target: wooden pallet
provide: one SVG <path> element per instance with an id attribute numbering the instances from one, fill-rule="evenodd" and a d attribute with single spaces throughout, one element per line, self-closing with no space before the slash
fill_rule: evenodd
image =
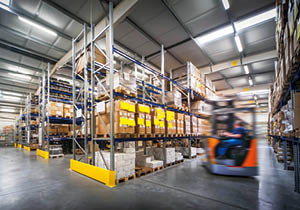
<path id="1" fill-rule="evenodd" d="M 163 134 L 151 134 L 151 135 L 153 138 L 158 137 L 163 137 L 165 135 Z"/>
<path id="2" fill-rule="evenodd" d="M 175 161 L 175 164 L 178 164 L 184 162 L 184 159 L 180 160 Z"/>
<path id="3" fill-rule="evenodd" d="M 152 169 L 153 168 L 145 167 L 136 167 L 135 169 L 135 173 L 136 177 L 138 177 L 146 175 L 153 172 Z"/>
<path id="4" fill-rule="evenodd" d="M 158 171 L 164 168 L 163 166 L 158 166 L 160 167 L 152 168 L 151 167 L 152 171 L 153 172 Z"/>
<path id="5" fill-rule="evenodd" d="M 128 176 L 129 177 L 125 177 L 118 179 L 116 179 L 116 184 L 123 183 L 121 182 L 126 182 L 132 179 L 135 179 L 136 177 L 135 173 L 134 175 Z"/>
<path id="6" fill-rule="evenodd" d="M 64 154 L 58 154 L 54 155 L 53 154 L 49 155 L 49 158 L 57 158 L 64 157 Z"/>
<path id="7" fill-rule="evenodd" d="M 167 166 L 168 167 L 176 164 L 174 163 L 176 162 L 171 162 L 173 163 L 168 163 Z"/>

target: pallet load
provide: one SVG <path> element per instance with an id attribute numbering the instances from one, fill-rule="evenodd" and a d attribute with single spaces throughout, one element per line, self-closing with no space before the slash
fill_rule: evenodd
<path id="1" fill-rule="evenodd" d="M 50 116 L 59 117 L 63 117 L 63 103 L 58 102 L 50 101 L 49 114 Z"/>
<path id="2" fill-rule="evenodd" d="M 175 160 L 176 162 L 184 160 L 183 159 L 183 155 L 179 152 L 175 152 Z"/>
<path id="3" fill-rule="evenodd" d="M 188 157 L 189 155 L 189 148 L 187 147 L 177 147 L 175 148 L 176 152 L 180 152 L 183 156 L 184 157 Z M 195 147 L 191 147 L 191 157 L 195 157 L 197 154 L 197 148 Z"/>
<path id="4" fill-rule="evenodd" d="M 184 115 L 184 134 L 191 134 L 191 129 L 190 116 L 188 115 Z"/>
<path id="5" fill-rule="evenodd" d="M 176 123 L 175 112 L 171 111 L 168 111 L 167 109 L 166 114 L 166 118 L 167 124 L 166 131 L 167 135 L 171 135 L 176 133 Z"/>
<path id="6" fill-rule="evenodd" d="M 136 166 L 139 167 L 148 167 L 152 169 L 158 168 L 163 166 L 163 161 L 159 160 L 154 160 L 154 156 L 152 155 L 144 155 L 144 151 L 140 151 L 136 153 Z"/>
<path id="7" fill-rule="evenodd" d="M 164 122 L 165 116 L 165 111 L 161 108 L 156 107 L 151 110 L 152 128 L 152 133 L 155 134 L 164 134 L 165 126 L 165 120 Z"/>
<path id="8" fill-rule="evenodd" d="M 175 113 L 175 117 L 176 121 L 175 120 L 176 124 L 176 133 L 179 134 L 184 134 L 184 114 L 180 113 Z"/>
<path id="9" fill-rule="evenodd" d="M 116 100 L 114 103 L 114 134 L 134 134 L 135 132 L 136 121 L 135 120 L 135 107 L 136 105 L 132 102 L 125 100 Z M 96 132 L 95 130 L 96 135 L 107 135 L 109 134 L 110 126 L 110 103 L 99 102 L 97 106 L 96 117 Z M 102 119 L 105 125 L 104 127 L 104 124 L 103 126 Z M 101 116 L 102 120 L 98 117 Z"/>
<path id="10" fill-rule="evenodd" d="M 137 121 L 136 130 L 135 134 L 151 134 L 151 122 L 150 107 L 146 105 L 142 104 L 136 104 L 136 123 Z"/>
<path id="11" fill-rule="evenodd" d="M 155 160 L 164 160 L 163 152 L 163 148 L 156 148 L 155 147 L 147 149 L 147 154 L 152 155 L 154 156 Z M 166 163 L 169 164 L 174 163 L 175 161 L 175 148 L 166 148 Z"/>
<path id="12" fill-rule="evenodd" d="M 63 104 L 63 117 L 66 118 L 72 118 L 73 116 L 73 105 L 69 104 Z"/>
<path id="13" fill-rule="evenodd" d="M 196 135 L 198 134 L 198 120 L 196 119 L 199 119 L 195 116 L 191 116 L 192 120 L 191 129 L 191 134 Z"/>
<path id="14" fill-rule="evenodd" d="M 116 180 L 118 180 L 129 177 L 134 176 L 135 176 L 135 161 L 136 157 L 135 153 L 115 153 L 115 164 Z M 99 151 L 95 153 L 95 166 L 106 169 L 110 169 L 110 152 L 106 151 L 101 151 L 102 155 L 101 156 L 100 151 Z"/>
<path id="15" fill-rule="evenodd" d="M 83 75 L 84 71 L 84 52 L 82 52 L 76 59 L 76 73 L 82 75 Z M 106 58 L 100 50 L 99 50 L 96 46 L 94 55 L 95 57 L 95 62 L 105 65 L 106 63 Z M 87 54 L 88 61 L 88 65 L 90 65 L 91 59 L 91 53 L 90 49 L 88 49 Z"/>
<path id="16" fill-rule="evenodd" d="M 211 132 L 211 125 L 210 121 L 205 119 L 197 118 L 198 124 L 198 130 L 197 134 L 200 135 L 206 136 L 210 136 Z"/>

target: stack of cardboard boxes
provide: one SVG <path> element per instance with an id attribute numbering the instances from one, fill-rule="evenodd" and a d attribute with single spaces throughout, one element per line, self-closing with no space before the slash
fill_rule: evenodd
<path id="1" fill-rule="evenodd" d="M 184 134 L 184 114 L 180 113 L 175 113 L 176 121 L 176 133 L 179 134 Z"/>
<path id="2" fill-rule="evenodd" d="M 167 123 L 166 121 L 167 125 L 166 130 L 167 134 L 175 134 L 176 132 L 176 126 L 177 122 L 176 124 L 175 112 L 167 110 L 166 113 L 166 119 Z"/>
<path id="3" fill-rule="evenodd" d="M 146 105 L 142 104 L 136 104 L 136 112 L 135 117 L 136 115 L 136 124 L 137 122 L 136 129 L 136 134 L 151 134 L 151 122 L 150 107 Z"/>
<path id="4" fill-rule="evenodd" d="M 59 102 L 50 101 L 49 113 L 51 113 L 48 115 L 58 117 L 63 117 L 63 112 L 64 114 L 63 107 L 64 109 L 64 104 Z"/>
<path id="5" fill-rule="evenodd" d="M 165 116 L 165 112 L 162 108 L 156 107 L 151 110 L 152 129 L 152 133 L 155 134 L 164 134 L 165 126 L 165 120 L 164 122 Z"/>

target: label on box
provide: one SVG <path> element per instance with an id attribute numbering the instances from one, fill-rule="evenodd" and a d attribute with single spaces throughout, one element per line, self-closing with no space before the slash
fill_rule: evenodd
<path id="1" fill-rule="evenodd" d="M 160 125 L 160 123 L 158 119 L 154 119 L 154 125 Z"/>
<path id="2" fill-rule="evenodd" d="M 129 104 L 128 102 L 128 111 L 133 112 L 135 112 L 135 105 L 133 104 Z"/>
<path id="3" fill-rule="evenodd" d="M 124 72 L 123 74 L 124 76 L 124 80 L 130 80 L 130 76 L 129 73 Z"/>
<path id="4" fill-rule="evenodd" d="M 134 119 L 128 119 L 128 125 L 131 126 L 135 126 L 136 124 Z"/>
<path id="5" fill-rule="evenodd" d="M 173 128 L 173 123 L 168 123 L 168 128 Z"/>
<path id="6" fill-rule="evenodd" d="M 105 102 L 100 102 L 96 104 L 96 112 L 99 113 L 105 112 Z"/>
<path id="7" fill-rule="evenodd" d="M 120 125 L 127 125 L 128 124 L 127 121 L 129 119 L 122 117 L 120 117 Z"/>
<path id="8" fill-rule="evenodd" d="M 144 125 L 144 119 L 142 118 L 138 118 L 138 125 Z"/>
<path id="9" fill-rule="evenodd" d="M 173 121 L 174 119 L 174 117 L 175 113 L 171 111 L 166 111 L 167 113 L 166 112 L 167 116 L 167 121 Z"/>
<path id="10" fill-rule="evenodd" d="M 151 121 L 150 120 L 146 120 L 146 127 L 151 127 Z"/>
<path id="11" fill-rule="evenodd" d="M 159 124 L 162 129 L 163 127 L 164 129 L 165 125 L 164 121 L 160 121 Z"/>

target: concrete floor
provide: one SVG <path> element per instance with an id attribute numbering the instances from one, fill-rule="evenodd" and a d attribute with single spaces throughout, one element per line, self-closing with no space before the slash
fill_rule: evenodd
<path id="1" fill-rule="evenodd" d="M 292 192 L 294 187 L 293 172 L 289 171 L 284 171 L 282 165 L 277 163 L 271 149 L 265 142 L 261 140 L 259 147 L 260 176 L 252 178 L 218 176 L 209 174 L 201 165 L 200 158 L 186 161 L 182 164 L 123 183 L 112 189 L 104 185 L 69 170 L 69 161 L 67 157 L 60 159 L 45 160 L 35 156 L 35 152 L 29 152 L 13 148 L 0 148 L 0 210 L 42 209 L 44 210 L 63 209 L 69 210 L 76 209 L 84 210 L 89 209 L 136 209 L 143 210 L 164 209 L 168 210 L 175 209 L 203 209 L 207 210 L 212 209 L 224 210 L 231 209 L 300 209 L 300 194 Z"/>

